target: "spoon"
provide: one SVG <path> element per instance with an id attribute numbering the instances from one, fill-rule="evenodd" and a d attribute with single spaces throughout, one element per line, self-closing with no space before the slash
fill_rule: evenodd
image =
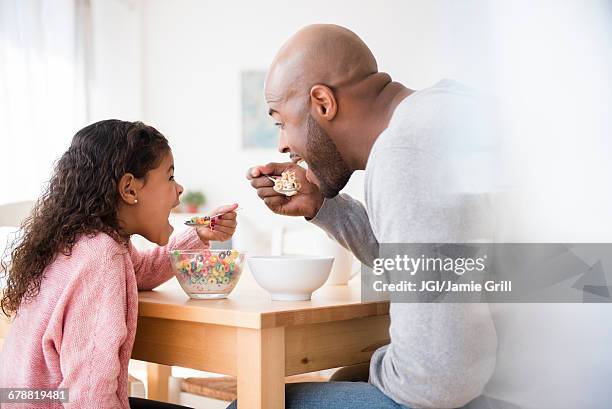
<path id="1" fill-rule="evenodd" d="M 285 196 L 290 197 L 295 195 L 298 193 L 298 189 L 277 189 L 275 185 L 272 189 L 278 193 L 284 194 Z M 282 177 L 274 177 L 267 175 L 263 175 L 265 176 L 276 184 L 276 182 Z"/>
<path id="2" fill-rule="evenodd" d="M 206 226 L 211 224 L 211 221 L 213 221 L 225 214 L 230 212 L 223 212 L 225 213 L 220 213 L 210 216 L 195 217 L 183 223 L 186 225 L 189 226 Z M 198 223 L 193 221 L 194 218 L 203 219 L 204 223 Z M 236 212 L 243 209 L 241 207 L 234 210 L 232 211 Z"/>

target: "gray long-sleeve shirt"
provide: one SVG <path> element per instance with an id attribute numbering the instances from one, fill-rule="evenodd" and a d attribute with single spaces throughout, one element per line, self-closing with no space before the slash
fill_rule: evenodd
<path id="1" fill-rule="evenodd" d="M 369 266 L 377 256 L 380 243 L 458 243 L 491 238 L 487 197 L 491 189 L 490 177 L 485 170 L 491 161 L 490 146 L 479 99 L 467 88 L 451 80 L 443 80 L 431 87 L 414 93 L 398 105 L 387 128 L 379 136 L 372 149 L 367 163 L 365 189 L 366 206 L 344 194 L 326 200 L 316 216 L 312 221 Z M 390 310 L 391 322 L 390 333 L 391 343 L 375 352 L 370 363 L 370 381 L 397 402 L 412 408 L 456 408 L 464 405 L 481 393 L 494 369 L 497 343 L 495 330 L 487 304 L 423 303 L 392 303 Z"/>

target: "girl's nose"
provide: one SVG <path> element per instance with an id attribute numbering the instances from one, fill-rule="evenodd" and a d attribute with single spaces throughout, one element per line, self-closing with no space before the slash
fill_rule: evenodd
<path id="1" fill-rule="evenodd" d="M 182 194 L 184 190 L 183 186 L 177 183 L 177 188 L 178 196 L 180 196 Z"/>

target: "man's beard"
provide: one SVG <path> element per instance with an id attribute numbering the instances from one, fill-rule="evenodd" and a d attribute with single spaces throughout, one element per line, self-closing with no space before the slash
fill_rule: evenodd
<path id="1" fill-rule="evenodd" d="M 319 188 L 322 194 L 326 198 L 332 198 L 338 195 L 339 191 L 348 183 L 352 172 L 343 159 L 332 140 L 322 127 L 315 121 L 313 117 L 309 114 L 307 118 L 307 132 L 306 159 L 310 171 L 315 174 L 320 184 Z"/>

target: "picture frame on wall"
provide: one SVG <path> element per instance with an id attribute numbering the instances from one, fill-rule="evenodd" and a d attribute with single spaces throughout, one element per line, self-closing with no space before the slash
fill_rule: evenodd
<path id="1" fill-rule="evenodd" d="M 278 131 L 274 125 L 272 120 L 268 114 L 268 108 L 264 96 L 264 85 L 266 70 L 245 70 L 241 72 L 241 105 L 242 139 L 242 147 L 246 149 L 273 149 L 277 146 L 278 140 Z"/>

